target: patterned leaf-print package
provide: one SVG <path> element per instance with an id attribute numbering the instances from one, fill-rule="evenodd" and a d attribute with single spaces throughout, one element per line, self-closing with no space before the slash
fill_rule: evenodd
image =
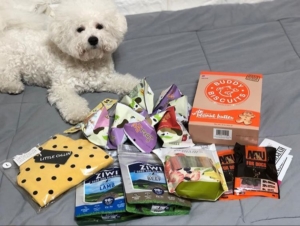
<path id="1" fill-rule="evenodd" d="M 86 124 L 91 117 L 96 113 L 104 108 L 107 110 L 111 109 L 117 102 L 117 100 L 115 99 L 106 98 L 101 102 L 92 110 L 91 111 L 88 115 L 86 119 L 82 122 L 78 123 L 77 125 L 73 126 L 70 128 L 64 131 L 65 134 L 70 134 L 75 133 L 83 129 L 84 128 L 84 124 Z"/>
<path id="2" fill-rule="evenodd" d="M 141 217 L 141 215 L 134 214 L 126 212 L 126 200 L 124 195 L 123 182 L 121 177 L 121 173 L 118 161 L 117 155 L 117 151 L 110 151 L 108 154 L 114 158 L 114 163 L 108 167 L 103 169 L 95 174 L 91 177 L 80 184 L 76 188 L 76 196 L 75 219 L 78 224 L 94 224 L 92 223 L 104 224 L 121 222 L 132 219 Z"/>
<path id="3" fill-rule="evenodd" d="M 235 175 L 234 186 L 235 190 L 234 190 L 237 195 L 270 197 L 271 198 L 279 199 L 280 195 L 278 183 L 278 179 L 276 167 L 276 148 L 272 147 L 263 147 L 246 145 L 242 145 L 235 143 L 234 150 L 236 161 Z"/>
<path id="4" fill-rule="evenodd" d="M 141 100 L 138 98 L 135 100 L 130 97 L 127 95 L 126 95 L 121 99 L 120 103 L 124 104 L 128 106 L 137 112 L 145 117 L 148 117 L 149 116 L 147 110 L 141 107 L 136 101 L 137 101 Z"/>
<path id="5" fill-rule="evenodd" d="M 100 110 L 99 110 L 85 119 L 81 125 L 81 129 L 83 133 L 89 141 L 101 147 L 106 147 L 108 139 L 108 134 L 110 121 L 109 114 L 106 108 L 104 107 Z"/>
<path id="6" fill-rule="evenodd" d="M 197 146 L 189 148 L 179 149 L 163 148 L 152 150 L 160 159 L 164 163 L 165 171 L 165 175 L 167 182 L 169 192 L 175 194 L 180 197 L 198 200 L 215 201 L 226 191 L 228 190 L 222 168 L 220 164 L 216 149 L 214 144 L 206 146 Z"/>
<path id="7" fill-rule="evenodd" d="M 127 202 L 126 209 L 129 212 L 144 215 L 153 216 L 184 215 L 190 213 L 191 201 L 187 200 L 168 193 L 166 181 L 164 174 L 164 168 L 162 163 L 155 155 L 142 153 L 134 146 L 124 145 L 120 145 L 118 149 L 120 168 L 121 166 L 121 172 L 124 184 L 125 194 Z"/>
<path id="8" fill-rule="evenodd" d="M 170 106 L 174 106 L 175 107 L 176 119 L 178 121 L 184 124 L 184 125 L 187 124 L 191 109 L 191 105 L 188 102 L 187 96 L 182 96 L 177 99 L 170 101 L 168 105 Z"/>
<path id="9" fill-rule="evenodd" d="M 228 189 L 220 198 L 220 200 L 232 200 L 248 198 L 249 196 L 240 195 L 236 195 L 234 191 L 234 176 L 236 163 L 235 162 L 234 150 L 233 149 L 229 149 L 227 150 L 221 150 L 217 152 L 223 171 L 227 185 Z"/>
<path id="10" fill-rule="evenodd" d="M 142 121 L 146 118 L 126 105 L 119 103 L 117 103 L 115 111 L 115 117 L 112 125 L 110 130 L 109 131 L 109 143 L 111 144 L 107 147 L 110 149 L 117 149 L 118 145 L 123 144 L 127 139 L 127 138 L 124 131 L 124 125 L 128 123 L 139 122 L 137 121 Z"/>
<path id="11" fill-rule="evenodd" d="M 38 213 L 39 212 L 51 204 L 63 194 L 97 172 L 113 163 L 113 158 L 111 157 L 104 151 L 87 140 L 83 139 L 74 140 L 65 136 L 57 134 L 40 146 L 32 148 L 29 152 L 17 156 L 2 163 L 1 170 L 32 205 Z"/>
<path id="12" fill-rule="evenodd" d="M 142 79 L 139 84 L 135 87 L 134 88 L 128 95 L 133 100 L 140 106 L 144 109 L 146 109 L 148 114 L 152 114 L 153 109 L 154 105 L 154 94 L 151 88 L 144 78 Z"/>
<path id="13" fill-rule="evenodd" d="M 166 110 L 169 105 L 169 102 L 179 98 L 183 95 L 182 94 L 178 87 L 174 84 L 172 85 L 166 89 L 162 91 L 160 95 L 154 108 L 153 113 L 155 114 L 162 111 Z"/>

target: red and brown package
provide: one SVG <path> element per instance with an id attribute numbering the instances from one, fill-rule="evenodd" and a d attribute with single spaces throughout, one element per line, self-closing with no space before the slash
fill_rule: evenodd
<path id="1" fill-rule="evenodd" d="M 234 150 L 233 149 L 230 149 L 226 150 L 222 150 L 217 152 L 221 166 L 222 167 L 226 182 L 228 189 L 228 191 L 223 194 L 220 198 L 219 200 L 234 200 L 248 198 L 249 196 L 240 195 L 234 194 L 234 177 L 235 165 L 236 165 L 235 161 Z"/>
<path id="2" fill-rule="evenodd" d="M 180 148 L 191 147 L 195 145 L 192 140 L 187 130 L 181 122 L 177 120 L 174 106 L 169 106 L 166 110 L 166 112 L 163 117 L 159 123 L 157 127 L 157 134 L 163 142 L 162 148 L 163 147 Z"/>
<path id="3" fill-rule="evenodd" d="M 261 196 L 279 199 L 280 197 L 277 172 L 275 163 L 276 155 L 276 149 L 273 147 L 263 147 L 243 145 L 236 143 L 234 147 L 234 152 L 236 164 L 235 170 L 234 189 L 234 193 L 249 196 Z"/>

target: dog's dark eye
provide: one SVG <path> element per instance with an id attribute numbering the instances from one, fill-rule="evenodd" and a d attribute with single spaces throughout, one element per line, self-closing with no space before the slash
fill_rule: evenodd
<path id="1" fill-rule="evenodd" d="M 103 25 L 99 24 L 98 25 L 97 23 L 96 28 L 100 30 L 103 29 Z"/>
<path id="2" fill-rule="evenodd" d="M 79 27 L 78 29 L 77 27 L 77 32 L 80 33 L 86 29 L 83 27 Z"/>

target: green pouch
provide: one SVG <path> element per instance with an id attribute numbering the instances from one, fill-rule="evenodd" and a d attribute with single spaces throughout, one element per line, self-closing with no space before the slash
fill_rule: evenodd
<path id="1" fill-rule="evenodd" d="M 118 223 L 127 221 L 135 219 L 138 219 L 142 217 L 142 215 L 138 214 L 134 214 L 126 212 L 122 213 L 104 214 L 96 216 L 79 217 L 75 218 L 76 223 L 79 225 L 90 225 L 105 224 Z"/>
<path id="2" fill-rule="evenodd" d="M 156 215 L 162 216 L 179 215 L 185 215 L 189 213 L 190 209 L 184 206 L 175 205 L 163 204 L 127 204 L 126 209 L 129 213 L 130 212 L 138 214 L 151 216 Z"/>
<path id="3" fill-rule="evenodd" d="M 153 150 L 153 151 L 161 160 L 164 164 L 168 187 L 169 192 L 175 194 L 180 197 L 198 200 L 212 201 L 216 201 L 224 192 L 228 190 L 225 179 L 214 144 L 213 145 L 203 146 L 197 146 L 189 148 L 181 149 L 162 148 Z"/>

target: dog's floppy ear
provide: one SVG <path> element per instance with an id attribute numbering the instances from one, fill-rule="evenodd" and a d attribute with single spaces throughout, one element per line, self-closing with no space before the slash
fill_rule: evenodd
<path id="1" fill-rule="evenodd" d="M 110 32 L 118 41 L 118 45 L 122 41 L 127 31 L 127 22 L 125 16 L 120 13 L 116 8 L 115 10 L 107 12 L 106 19 L 109 24 L 110 28 Z"/>
<path id="2" fill-rule="evenodd" d="M 107 10 L 103 15 L 105 19 L 104 27 L 105 26 L 106 26 L 106 30 L 110 35 L 111 36 L 102 37 L 103 49 L 108 52 L 112 52 L 116 50 L 119 45 L 123 40 L 124 36 L 127 31 L 127 22 L 125 16 L 124 16 L 116 9 L 112 9 L 114 10 Z"/>
<path id="3" fill-rule="evenodd" d="M 64 33 L 65 28 L 66 25 L 64 21 L 58 21 L 55 17 L 50 19 L 48 26 L 48 33 L 50 40 L 56 44 L 58 46 L 64 45 L 63 41 L 63 37 L 62 36 Z"/>

